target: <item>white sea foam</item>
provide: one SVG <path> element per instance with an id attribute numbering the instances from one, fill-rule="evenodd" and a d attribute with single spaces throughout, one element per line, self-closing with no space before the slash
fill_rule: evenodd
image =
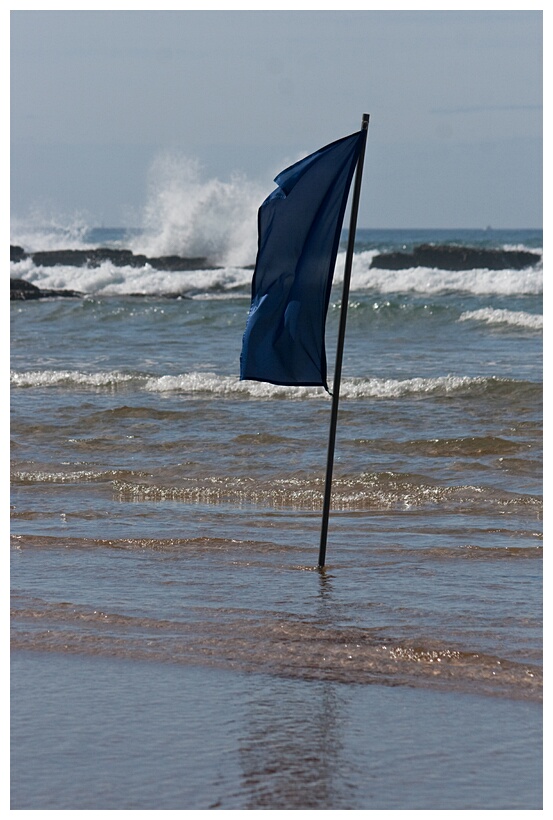
<path id="1" fill-rule="evenodd" d="M 507 295 L 530 294 L 539 294 L 543 292 L 543 269 L 539 267 L 520 270 L 506 270 L 494 271 L 486 269 L 476 269 L 465 271 L 448 271 L 432 268 L 419 267 L 395 271 L 369 267 L 376 251 L 365 251 L 354 256 L 351 283 L 352 290 L 374 290 L 381 293 L 417 292 L 427 294 L 435 294 L 449 291 L 473 293 L 477 295 L 494 294 Z M 342 282 L 343 276 L 345 253 L 340 253 L 337 260 L 335 282 Z"/>
<path id="2" fill-rule="evenodd" d="M 166 271 L 153 269 L 150 265 L 140 268 L 128 266 L 120 267 L 108 261 L 95 268 L 66 266 L 40 267 L 33 264 L 30 258 L 11 264 L 11 276 L 24 279 L 43 289 L 69 289 L 92 295 L 114 295 L 143 294 L 147 295 L 218 291 L 249 290 L 251 283 L 252 271 L 248 269 L 230 267 L 188 271 Z"/>
<path id="3" fill-rule="evenodd" d="M 118 371 L 89 373 L 78 371 L 44 371 L 11 372 L 11 384 L 15 387 L 83 387 L 116 389 L 130 387 L 156 393 L 166 393 L 207 394 L 231 397 L 249 397 L 263 399 L 330 399 L 323 387 L 298 387 L 273 385 L 268 383 L 251 381 L 241 381 L 235 376 L 226 376 L 208 372 L 193 372 L 177 375 L 150 376 L 141 374 L 132 375 Z M 362 379 L 343 379 L 340 394 L 343 399 L 377 398 L 394 398 L 412 394 L 445 394 L 477 386 L 485 386 L 489 380 L 484 377 L 448 376 L 432 378 L 414 378 L 401 380 L 376 378 Z"/>
<path id="4" fill-rule="evenodd" d="M 49 387 L 65 385 L 71 387 L 79 386 L 100 388 L 120 386 L 133 380 L 137 377 L 117 371 L 113 371 L 94 373 L 87 373 L 71 370 L 42 370 L 40 371 L 26 371 L 22 372 L 10 371 L 10 381 L 13 387 Z"/>
<path id="5" fill-rule="evenodd" d="M 530 247 L 522 243 L 505 243 L 502 248 L 507 251 L 529 251 L 543 256 L 543 247 L 536 247 L 532 246 Z"/>
<path id="6" fill-rule="evenodd" d="M 472 311 L 467 311 L 461 314 L 458 321 L 472 321 L 483 322 L 489 324 L 506 324 L 536 330 L 543 330 L 543 315 L 529 313 L 521 311 L 512 311 L 505 309 L 484 308 Z"/>

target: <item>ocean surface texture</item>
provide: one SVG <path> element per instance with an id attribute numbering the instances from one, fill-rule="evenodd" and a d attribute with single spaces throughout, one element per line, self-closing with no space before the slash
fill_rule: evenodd
<path id="1" fill-rule="evenodd" d="M 37 266 L 29 256 L 11 265 L 11 274 L 46 289 L 74 289 L 83 296 L 11 302 L 12 656 L 12 809 L 539 809 L 542 804 L 541 761 L 542 623 L 542 264 L 516 269 L 371 268 L 376 255 L 429 243 L 542 252 L 542 231 L 358 231 L 349 303 L 326 568 L 317 565 L 331 400 L 323 388 L 282 387 L 239 380 L 239 357 L 249 304 L 254 255 L 214 252 L 203 270 L 174 271 L 100 263 L 97 267 Z M 79 234 L 11 236 L 28 252 L 60 248 L 128 247 L 135 253 L 197 255 L 197 250 L 135 232 L 99 229 Z M 345 244 L 338 259 L 327 324 L 329 375 L 333 373 Z"/>

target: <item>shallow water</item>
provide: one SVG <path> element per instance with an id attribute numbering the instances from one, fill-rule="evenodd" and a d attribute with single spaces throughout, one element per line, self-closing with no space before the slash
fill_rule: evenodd
<path id="1" fill-rule="evenodd" d="M 405 687 L 353 685 L 326 680 L 303 681 L 286 676 L 199 667 L 50 654 L 15 652 L 12 662 L 14 729 L 12 735 L 12 809 L 235 809 L 407 809 L 539 809 L 541 805 L 541 708 L 535 704 L 427 691 Z"/>
<path id="2" fill-rule="evenodd" d="M 264 691 L 279 687 L 283 715 L 290 704 L 299 703 L 274 731 L 301 754 L 301 738 L 284 738 L 315 691 L 318 703 L 345 702 L 349 728 L 330 740 L 308 708 L 301 735 L 318 739 L 291 795 L 286 777 L 276 782 L 269 766 L 250 789 L 229 790 L 228 781 L 247 768 L 237 750 L 248 722 L 225 729 L 228 770 L 218 754 L 219 725 L 204 712 L 199 720 L 207 758 L 220 762 L 204 776 L 222 807 L 319 807 L 306 775 L 337 748 L 349 750 L 330 785 L 320 791 L 330 808 L 437 808 L 536 807 L 541 799 L 535 773 L 541 751 L 537 737 L 542 685 L 542 270 L 449 272 L 418 269 L 397 274 L 370 269 L 367 259 L 391 241 L 389 235 L 359 244 L 349 308 L 326 568 L 316 569 L 331 399 L 321 388 L 286 388 L 238 380 L 238 359 L 248 309 L 251 272 L 241 268 L 197 273 L 198 289 L 185 299 L 168 299 L 152 293 L 157 281 L 152 271 L 26 269 L 23 274 L 47 287 L 91 286 L 86 298 L 12 303 L 12 637 L 15 691 L 31 704 L 64 668 L 74 675 L 106 676 L 104 696 L 114 710 L 124 709 L 114 682 L 120 674 L 132 689 L 160 676 L 174 694 L 178 681 L 194 704 L 228 682 L 230 720 L 237 711 L 273 716 Z M 436 733 L 420 756 L 421 776 L 414 785 L 412 728 L 388 722 L 379 737 L 389 756 L 369 784 L 352 751 L 372 737 L 371 714 L 392 709 L 435 713 L 433 725 L 445 726 L 447 709 L 457 721 L 449 745 L 439 749 Z M 14 800 L 54 801 L 55 807 L 126 808 L 114 791 L 72 785 L 71 768 L 51 791 L 32 790 L 16 769 Z M 210 807 L 191 773 L 182 788 L 160 763 L 151 763 L 164 788 L 143 785 L 133 806 Z M 30 760 L 25 776 L 30 781 L 43 763 L 29 751 L 30 726 L 15 699 L 13 755 Z M 326 328 L 331 371 L 341 292 L 334 289 Z M 408 797 L 386 768 L 405 753 L 404 774 L 412 785 Z M 487 763 L 472 764 L 464 722 L 476 732 Z M 157 716 L 171 730 L 165 707 L 144 698 L 139 706 L 150 722 Z M 535 234 L 515 232 L 489 241 L 537 247 Z M 117 744 L 107 718 L 97 730 L 102 744 Z M 457 784 L 454 790 L 435 790 L 434 770 Z M 81 743 L 64 724 L 59 741 L 74 750 Z M 83 685 L 80 694 L 97 710 L 96 691 Z M 131 297 L 141 274 L 148 295 Z M 73 692 L 68 715 L 83 707 Z M 392 239 L 399 248 L 414 238 L 406 234 Z M 52 695 L 52 716 L 62 701 Z"/>

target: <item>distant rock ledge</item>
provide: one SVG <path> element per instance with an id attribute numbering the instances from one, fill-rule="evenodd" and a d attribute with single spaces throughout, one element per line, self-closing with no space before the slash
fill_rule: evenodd
<path id="1" fill-rule="evenodd" d="M 60 265 L 79 267 L 98 267 L 107 260 L 116 266 L 143 267 L 147 265 L 157 270 L 172 271 L 186 271 L 202 269 L 218 269 L 209 263 L 206 257 L 185 257 L 175 256 L 149 257 L 140 254 L 136 255 L 130 250 L 106 248 L 97 248 L 82 250 L 64 250 L 44 251 L 28 254 L 22 247 L 10 245 L 10 262 L 19 262 L 30 258 L 35 265 L 45 267 Z"/>
<path id="2" fill-rule="evenodd" d="M 492 270 L 515 269 L 519 270 L 537 265 L 541 260 L 541 254 L 529 251 L 475 248 L 461 245 L 444 245 L 420 244 L 408 252 L 381 253 L 373 257 L 371 268 L 398 270 L 416 267 L 428 267 L 456 271 L 484 268 Z M 19 262 L 30 258 L 35 265 L 45 267 L 60 265 L 79 267 L 97 267 L 107 261 L 118 267 L 128 266 L 138 268 L 148 265 L 153 269 L 167 271 L 215 270 L 221 267 L 212 265 L 206 257 L 182 257 L 177 255 L 150 257 L 140 254 L 135 255 L 131 250 L 107 248 L 95 248 L 83 250 L 65 250 L 43 251 L 29 254 L 20 246 L 10 245 L 10 262 Z M 253 264 L 245 267 L 253 269 Z"/>
<path id="3" fill-rule="evenodd" d="M 541 260 L 541 254 L 528 251 L 472 248 L 460 245 L 439 245 L 423 244 L 413 248 L 412 252 L 396 252 L 380 254 L 374 257 L 371 263 L 371 268 L 391 270 L 399 270 L 418 267 L 438 268 L 444 270 L 457 271 L 477 269 L 501 270 L 508 269 L 514 269 L 519 270 L 537 265 Z"/>

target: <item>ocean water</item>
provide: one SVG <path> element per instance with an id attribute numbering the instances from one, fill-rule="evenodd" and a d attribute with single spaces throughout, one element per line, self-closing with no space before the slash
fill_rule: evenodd
<path id="1" fill-rule="evenodd" d="M 316 569 L 331 400 L 322 388 L 292 388 L 239 380 L 239 355 L 249 304 L 253 244 L 241 227 L 206 248 L 214 266 L 183 272 L 114 267 L 36 267 L 30 258 L 11 265 L 11 275 L 47 288 L 78 289 L 84 296 L 11 303 L 12 809 L 169 808 L 537 809 L 541 804 L 542 590 L 542 264 L 520 271 L 412 269 L 391 272 L 370 267 L 375 254 L 428 242 L 542 251 L 542 231 L 358 231 L 349 304 L 326 568 Z M 128 247 L 136 252 L 194 254 L 201 245 L 162 234 L 106 229 L 12 234 L 28 252 L 60 247 Z M 327 324 L 327 353 L 332 376 L 345 248 L 339 255 Z"/>

